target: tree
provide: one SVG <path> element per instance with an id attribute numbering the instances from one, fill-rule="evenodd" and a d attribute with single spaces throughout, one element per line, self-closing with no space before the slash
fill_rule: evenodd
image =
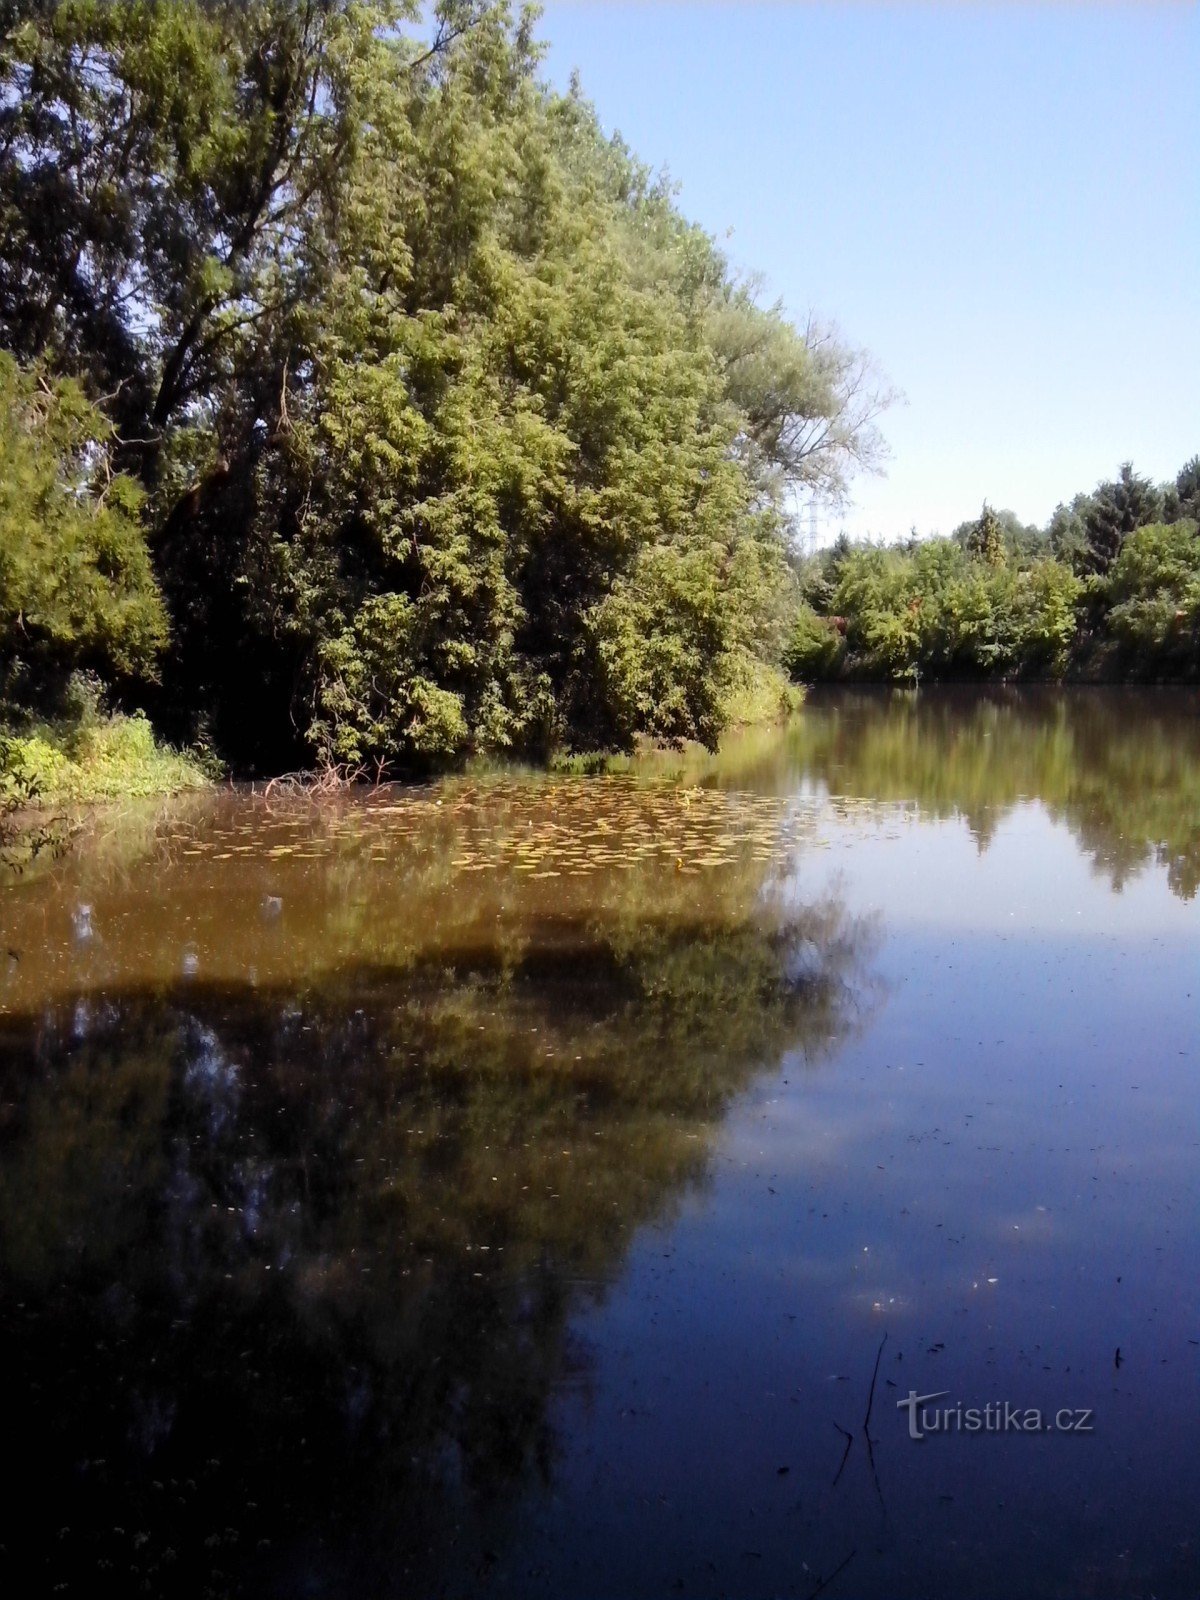
<path id="1" fill-rule="evenodd" d="M 1086 541 L 1085 563 L 1090 571 L 1106 573 L 1116 558 L 1126 538 L 1136 529 L 1156 521 L 1161 511 L 1161 496 L 1149 480 L 1136 474 L 1130 462 L 1122 464 L 1118 480 L 1101 483 L 1094 492 L 1084 518 Z"/>
<path id="2" fill-rule="evenodd" d="M 1004 564 L 1005 554 L 1004 535 L 1000 521 L 991 506 L 985 500 L 980 516 L 970 529 L 967 540 L 967 548 L 974 557 L 989 566 L 996 567 Z"/>
<path id="3" fill-rule="evenodd" d="M 1200 537 L 1195 520 L 1180 520 L 1173 523 L 1141 527 L 1126 540 L 1109 573 L 1106 588 L 1110 629 L 1138 666 L 1194 674 L 1200 667 Z"/>
<path id="4" fill-rule="evenodd" d="M 640 733 L 716 740 L 725 688 L 748 653 L 777 659 L 794 580 L 786 559 L 788 496 L 800 486 L 836 499 L 852 469 L 878 461 L 877 413 L 887 397 L 864 356 L 815 323 L 801 333 L 735 282 L 711 238 L 680 216 L 669 190 L 602 130 L 577 89 L 560 97 L 539 81 L 531 15 L 499 4 L 442 0 L 426 37 L 413 0 L 115 0 L 46 5 L 12 3 L 0 61 L 0 341 L 77 377 L 115 423 L 114 462 L 140 480 L 157 573 L 174 626 L 162 670 L 161 720 L 176 738 L 208 724 L 220 748 L 244 765 L 319 760 L 423 764 L 457 760 L 476 749 L 540 752 L 553 742 L 627 745 Z"/>
<path id="5" fill-rule="evenodd" d="M 193 427 L 236 388 L 279 395 L 279 370 L 266 353 L 295 336 L 348 228 L 363 227 L 366 217 L 340 214 L 340 183 L 369 145 L 383 62 L 398 50 L 384 35 L 416 10 L 407 0 L 326 3 L 252 0 L 250 4 L 83 0 L 48 6 L 12 3 L 0 66 L 0 213 L 7 243 L 0 261 L 0 339 L 23 356 L 46 355 L 113 397 L 113 412 L 125 437 L 139 439 L 142 473 L 150 483 L 170 428 L 186 410 Z"/>
<path id="6" fill-rule="evenodd" d="M 1093 507 L 1093 498 L 1089 495 L 1080 493 L 1075 495 L 1069 505 L 1060 502 L 1051 517 L 1046 530 L 1052 555 L 1076 572 L 1087 570 L 1088 546 L 1087 519 Z"/>
<path id="7" fill-rule="evenodd" d="M 779 303 L 765 308 L 757 301 L 755 281 L 744 284 L 721 283 L 709 307 L 707 332 L 723 370 L 727 394 L 742 420 L 741 446 L 748 468 L 767 494 L 798 489 L 837 508 L 845 504 L 851 477 L 857 471 L 879 472 L 887 455 L 877 420 L 900 396 L 881 375 L 870 355 L 847 344 L 834 325 L 811 318 L 802 332 L 787 321 Z"/>
<path id="8" fill-rule="evenodd" d="M 0 701 L 51 710 L 70 673 L 79 668 L 95 669 L 111 679 L 150 674 L 166 636 L 166 622 L 138 515 L 141 492 L 135 482 L 111 470 L 112 430 L 71 379 L 52 381 L 40 369 L 23 370 L 10 354 L 0 353 Z"/>
<path id="9" fill-rule="evenodd" d="M 1173 484 L 1164 491 L 1164 521 L 1171 522 L 1186 520 L 1200 521 L 1200 455 L 1191 458 L 1179 472 Z"/>

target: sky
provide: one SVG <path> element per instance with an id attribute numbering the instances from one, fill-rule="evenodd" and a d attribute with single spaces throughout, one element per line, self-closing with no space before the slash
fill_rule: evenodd
<path id="1" fill-rule="evenodd" d="M 822 515 L 817 536 L 949 532 L 987 501 L 1039 524 L 1073 494 L 1115 474 L 1125 459 L 1156 481 L 1171 478 L 1200 445 L 1200 6 L 1181 0 L 985 4 L 844 0 L 839 4 L 698 0 L 547 0 L 539 32 L 549 46 L 545 73 L 564 88 L 575 66 L 608 131 L 619 130 L 640 157 L 677 181 L 683 212 L 719 237 L 737 268 L 764 274 L 768 294 L 802 322 L 811 311 L 836 321 L 848 342 L 868 349 L 905 398 L 882 421 L 891 456 L 885 477 L 857 479 L 848 513 Z"/>

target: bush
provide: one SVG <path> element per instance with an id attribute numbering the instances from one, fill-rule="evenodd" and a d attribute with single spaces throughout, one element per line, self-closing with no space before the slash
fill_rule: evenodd
<path id="1" fill-rule="evenodd" d="M 1200 536 L 1195 521 L 1187 520 L 1143 527 L 1127 538 L 1108 575 L 1105 597 L 1109 606 L 1108 626 L 1126 654 L 1149 668 L 1194 671 L 1200 668 Z"/>
<path id="2" fill-rule="evenodd" d="M 1028 668 L 1043 668 L 1057 676 L 1066 669 L 1077 626 L 1077 606 L 1084 587 L 1069 567 L 1050 557 L 1035 562 L 1019 579 L 1017 615 L 1019 623 L 1018 648 L 1023 665 Z"/>
<path id="3" fill-rule="evenodd" d="M 800 682 L 814 682 L 837 677 L 845 656 L 845 644 L 837 625 L 830 619 L 818 615 L 811 605 L 803 603 L 797 613 L 785 651 L 784 664 L 792 678 Z"/>
<path id="4" fill-rule="evenodd" d="M 834 617 L 819 615 L 811 605 L 803 604 L 796 616 L 787 660 L 794 677 L 815 679 L 840 674 L 911 682 L 924 676 L 984 677 L 1036 672 L 1056 675 L 1065 670 L 1076 629 L 1076 607 L 1083 585 L 1066 566 L 1046 556 L 1024 565 L 974 556 L 962 540 L 934 539 L 901 549 L 867 545 L 843 553 L 828 602 Z"/>
<path id="5" fill-rule="evenodd" d="M 790 681 L 783 671 L 748 655 L 734 666 L 723 710 L 726 727 L 743 727 L 762 726 L 782 722 L 799 711 L 803 703 L 803 690 Z"/>
<path id="6" fill-rule="evenodd" d="M 216 773 L 209 759 L 171 749 L 158 741 L 144 714 L 108 714 L 96 679 L 77 673 L 69 682 L 63 696 L 64 714 L 53 722 L 30 722 L 0 731 L 0 799 L 29 806 L 62 801 L 84 801 L 175 792 L 204 786 Z"/>

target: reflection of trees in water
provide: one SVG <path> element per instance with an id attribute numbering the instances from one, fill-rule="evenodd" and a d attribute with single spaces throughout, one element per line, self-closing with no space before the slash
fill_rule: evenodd
<path id="1" fill-rule="evenodd" d="M 395 968 L 438 954 L 450 960 L 484 942 L 517 951 L 529 940 L 553 940 L 582 921 L 688 918 L 727 923 L 753 904 L 771 870 L 789 860 L 805 826 L 785 800 L 621 779 L 564 779 L 458 780 L 425 790 L 384 790 L 322 805 L 302 798 L 267 805 L 261 797 L 218 793 L 148 813 L 140 806 L 90 833 L 56 871 L 23 883 L 5 899 L 6 937 L 21 959 L 0 970 L 0 1005 L 24 1011 L 78 987 L 149 987 L 172 983 L 184 967 L 210 978 L 284 983 L 363 961 Z M 85 907 L 92 936 L 81 942 L 71 924 Z"/>
<path id="2" fill-rule="evenodd" d="M 183 986 L 171 993 L 94 995 L 4 1027 L 0 1303 L 10 1396 L 9 1436 L 23 1464 L 4 1543 L 14 1569 L 33 1559 L 39 1582 L 94 1582 L 102 1570 L 128 1588 L 180 1594 L 292 1590 L 304 1582 L 401 1594 L 444 1561 L 455 1534 L 486 1551 L 518 1486 L 549 1474 L 554 1456 L 546 1409 L 553 1386 L 581 1362 L 567 1335 L 569 1314 L 616 1273 L 635 1229 L 703 1178 L 709 1142 L 732 1095 L 787 1049 L 817 1057 L 851 1028 L 865 995 L 869 933 L 833 904 L 693 920 L 629 903 L 626 915 L 559 923 L 516 940 L 461 949 L 440 965 L 345 967 L 302 992 Z"/>
<path id="3" fill-rule="evenodd" d="M 1022 800 L 1039 800 L 1056 820 L 1064 821 L 1096 865 L 1117 888 L 1152 861 L 1163 867 L 1173 893 L 1190 900 L 1200 886 L 1200 703 L 1193 692 L 1037 689 L 818 696 L 792 735 L 791 760 L 840 792 L 916 801 L 932 815 L 962 816 L 983 849 L 1010 808 Z"/>

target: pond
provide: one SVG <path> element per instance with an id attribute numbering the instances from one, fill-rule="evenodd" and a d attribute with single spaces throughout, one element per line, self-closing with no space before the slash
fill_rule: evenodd
<path id="1" fill-rule="evenodd" d="M 659 756 L 613 777 L 481 776 L 326 800 L 231 791 L 99 813 L 68 854 L 0 887 L 0 1328 L 10 1480 L 0 1535 L 7 1592 L 291 1596 L 1184 1596 L 1200 1589 L 1200 1082 L 1200 698 L 1190 692 L 1081 690 L 818 695 L 789 727 L 734 737 L 719 757 Z"/>

